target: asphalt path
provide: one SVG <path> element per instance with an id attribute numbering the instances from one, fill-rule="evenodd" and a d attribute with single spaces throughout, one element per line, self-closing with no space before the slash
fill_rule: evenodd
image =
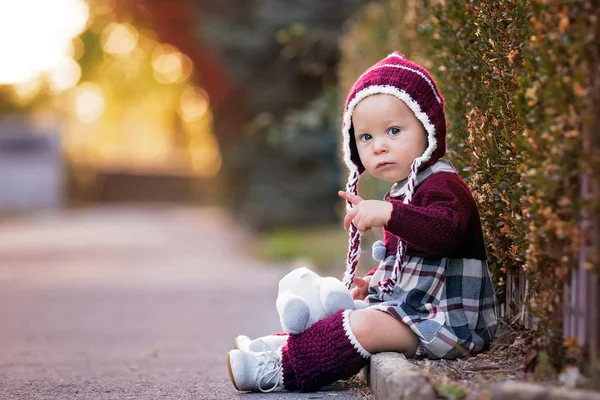
<path id="1" fill-rule="evenodd" d="M 229 381 L 226 365 L 226 355 L 235 336 L 241 333 L 256 336 L 279 330 L 274 306 L 278 280 L 291 266 L 267 265 L 251 257 L 253 244 L 246 232 L 217 209 L 204 209 L 149 207 L 114 207 L 25 216 L 0 221 L 0 399 L 359 399 L 349 392 L 335 388 L 315 393 L 292 393 L 250 394 L 237 392 Z"/>

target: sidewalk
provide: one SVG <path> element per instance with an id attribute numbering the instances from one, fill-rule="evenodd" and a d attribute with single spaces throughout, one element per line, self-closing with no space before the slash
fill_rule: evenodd
<path id="1" fill-rule="evenodd" d="M 114 400 L 118 399 L 229 400 L 319 399 L 362 400 L 350 391 L 340 387 L 316 393 L 245 394 L 237 392 L 229 380 L 226 363 L 227 352 L 233 347 L 233 338 L 242 333 L 254 337 L 278 330 L 279 324 L 275 308 L 276 288 L 285 266 L 264 263 L 249 257 L 247 234 L 220 210 L 185 208 L 115 206 L 6 219 L 0 226 L 0 399 Z"/>

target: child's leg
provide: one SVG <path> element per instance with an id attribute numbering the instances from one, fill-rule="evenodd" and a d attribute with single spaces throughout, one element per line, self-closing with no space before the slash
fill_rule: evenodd
<path id="1" fill-rule="evenodd" d="M 367 364 L 371 354 L 364 349 L 353 334 L 349 319 L 350 310 L 340 311 L 328 318 L 318 321 L 303 332 L 297 335 L 290 335 L 286 345 L 281 349 L 283 376 L 283 386 L 288 390 L 314 391 L 326 385 L 341 379 L 346 379 L 357 373 L 361 368 Z"/>
<path id="2" fill-rule="evenodd" d="M 350 325 L 355 336 L 359 343 L 363 346 L 365 350 L 371 353 L 376 353 L 386 351 L 402 352 L 408 356 L 413 356 L 417 349 L 419 343 L 418 338 L 414 332 L 404 323 L 395 318 L 388 313 L 373 309 L 364 309 L 355 311 L 350 314 Z"/>
<path id="3" fill-rule="evenodd" d="M 408 326 L 383 311 L 371 309 L 340 312 L 329 318 L 317 322 L 300 335 L 290 335 L 286 346 L 282 348 L 284 385 L 289 390 L 312 391 L 341 379 L 346 379 L 357 373 L 361 368 L 367 364 L 371 353 L 386 351 L 402 352 L 410 356 L 415 353 L 418 345 L 418 339 Z"/>
<path id="4" fill-rule="evenodd" d="M 317 322 L 299 335 L 290 335 L 285 345 L 278 351 L 255 353 L 247 353 L 232 349 L 228 357 L 229 374 L 237 390 L 271 390 L 283 387 L 288 390 L 313 391 L 338 380 L 350 378 L 367 364 L 372 352 L 389 351 L 397 351 L 412 355 L 416 351 L 418 343 L 416 337 L 408 327 L 382 311 L 367 309 L 356 311 L 341 311 L 326 319 Z"/>

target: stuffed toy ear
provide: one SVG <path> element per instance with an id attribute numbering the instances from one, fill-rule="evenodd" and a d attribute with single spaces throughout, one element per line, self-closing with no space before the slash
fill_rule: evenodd
<path id="1" fill-rule="evenodd" d="M 312 279 L 316 280 L 320 277 L 314 272 L 305 267 L 300 267 L 291 271 L 281 278 L 278 285 L 280 293 L 286 291 L 296 292 L 300 289 L 300 282 L 304 280 L 308 280 Z"/>
<path id="2" fill-rule="evenodd" d="M 307 268 L 302 267 L 294 270 L 283 277 L 279 283 L 279 292 L 276 302 L 276 307 L 279 315 L 282 328 L 288 334 L 299 334 L 315 323 L 332 315 L 341 310 L 355 309 L 355 304 L 349 291 L 340 280 L 332 277 L 322 277 Z"/>
<path id="3" fill-rule="evenodd" d="M 298 334 L 302 332 L 306 329 L 311 313 L 308 303 L 298 296 L 289 291 L 285 291 L 279 294 L 276 303 L 277 310 L 280 318 L 280 321 L 283 331 L 289 334 Z"/>
<path id="4" fill-rule="evenodd" d="M 315 322 L 313 316 L 314 303 L 318 303 L 319 299 L 318 285 L 317 283 L 320 278 L 317 274 L 305 267 L 301 267 L 291 271 L 282 278 L 279 283 L 279 290 L 276 302 L 276 306 L 281 325 L 283 331 L 289 334 L 297 334 L 303 332 L 310 324 Z"/>

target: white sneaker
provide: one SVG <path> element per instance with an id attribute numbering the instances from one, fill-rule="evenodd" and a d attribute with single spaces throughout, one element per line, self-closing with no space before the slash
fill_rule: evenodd
<path id="1" fill-rule="evenodd" d="M 276 351 L 287 343 L 288 335 L 269 335 L 257 338 L 253 340 L 247 336 L 243 335 L 238 335 L 234 340 L 234 349 L 238 349 L 247 352 L 261 352 L 265 351 L 265 344 Z"/>
<path id="2" fill-rule="evenodd" d="M 265 345 L 268 350 L 261 352 L 245 352 L 241 350 L 231 350 L 228 354 L 228 368 L 229 376 L 235 388 L 239 391 L 256 391 L 269 392 L 283 388 L 283 370 L 279 353 Z"/>

